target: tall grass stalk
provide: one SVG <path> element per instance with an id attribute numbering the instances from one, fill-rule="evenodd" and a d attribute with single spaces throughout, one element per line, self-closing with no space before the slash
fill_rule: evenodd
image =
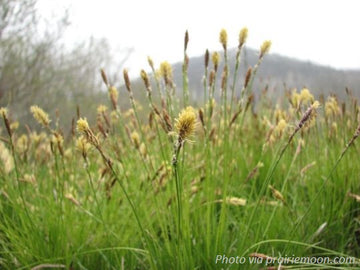
<path id="1" fill-rule="evenodd" d="M 359 125 L 356 129 L 352 137 L 348 142 L 341 152 L 335 163 L 332 167 L 326 178 L 325 178 L 317 192 L 311 201 L 308 207 L 305 212 L 299 220 L 291 231 L 291 236 L 293 236 L 295 232 L 296 232 L 298 228 L 308 215 L 310 213 L 311 209 L 315 202 L 323 191 L 326 185 L 331 178 L 341 161 L 350 147 L 360 135 L 360 123 Z M 285 245 L 284 249 L 284 253 L 286 250 L 288 245 Z"/>
<path id="2" fill-rule="evenodd" d="M 188 31 L 185 32 L 184 43 L 184 58 L 182 68 L 183 87 L 183 101 L 184 107 L 187 107 L 189 104 L 189 98 L 188 79 L 188 72 L 189 58 L 187 54 L 187 49 L 189 40 L 189 36 Z"/>
<path id="3" fill-rule="evenodd" d="M 260 199 L 265 192 L 265 191 L 269 184 L 275 171 L 275 170 L 283 156 L 288 147 L 292 141 L 294 137 L 299 131 L 311 118 L 315 114 L 315 110 L 319 107 L 319 104 L 316 100 L 306 111 L 303 115 L 301 119 L 285 144 L 281 149 L 275 160 L 271 166 L 263 183 L 260 190 L 259 197 L 253 210 L 250 217 L 245 234 L 244 235 L 241 246 L 243 246 L 245 240 L 248 236 L 250 229 L 252 226 L 255 215 L 260 204 Z"/>

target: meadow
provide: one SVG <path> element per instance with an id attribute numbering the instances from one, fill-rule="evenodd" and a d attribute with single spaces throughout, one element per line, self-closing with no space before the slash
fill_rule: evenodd
<path id="1" fill-rule="evenodd" d="M 239 34 L 239 42 L 234 66 L 229 65 L 226 30 L 220 32 L 219 42 L 223 49 L 222 53 L 205 51 L 204 60 L 203 101 L 195 104 L 191 99 L 193 89 L 188 88 L 188 67 L 191 63 L 187 55 L 189 36 L 185 33 L 182 90 L 177 88 L 173 80 L 171 64 L 163 62 L 157 67 L 152 59 L 147 58 L 151 72 L 140 71 L 143 88 L 134 90 L 126 68 L 123 72 L 127 95 L 120 95 L 113 83 L 109 81 L 104 67 L 100 74 L 108 92 L 109 104 L 98 104 L 95 122 L 89 122 L 79 106 L 71 127 L 62 127 L 59 123 L 61 108 L 53 119 L 36 104 L 26 109 L 39 124 L 32 127 L 14 120 L 10 108 L 1 107 L 0 155 L 0 269 L 334 269 L 360 269 L 360 166 L 357 139 L 360 134 L 358 101 L 348 88 L 346 100 L 341 100 L 335 95 L 314 97 L 310 89 L 288 89 L 275 101 L 266 90 L 253 88 L 257 72 L 270 49 L 272 42 L 266 41 L 260 46 L 257 64 L 247 70 L 244 79 L 240 80 L 239 67 L 248 32 L 245 27 Z M 146 102 L 137 102 L 134 97 L 134 91 L 143 91 L 147 97 Z M 119 108 L 119 100 L 129 99 L 130 109 Z"/>

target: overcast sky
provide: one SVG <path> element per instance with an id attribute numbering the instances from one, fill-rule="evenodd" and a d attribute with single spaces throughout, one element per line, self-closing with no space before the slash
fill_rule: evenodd
<path id="1" fill-rule="evenodd" d="M 172 62 L 181 60 L 183 52 L 183 39 L 185 30 L 189 30 L 190 40 L 188 51 L 189 56 L 203 55 L 207 47 L 211 50 L 220 50 L 221 46 L 218 40 L 219 31 L 224 28 L 228 31 L 229 47 L 237 46 L 239 30 L 245 26 L 249 28 L 248 47 L 258 48 L 264 40 L 268 39 L 272 41 L 271 52 L 338 68 L 360 68 L 360 1 L 353 0 L 331 1 L 302 0 L 298 1 L 262 1 L 244 0 L 232 1 L 220 0 L 216 1 L 210 0 L 205 1 L 193 0 L 170 1 L 160 0 L 118 0 L 39 0 L 39 13 L 49 17 L 68 8 L 70 16 L 71 25 L 67 32 L 66 38 L 68 42 L 75 42 L 90 36 L 97 38 L 106 37 L 114 48 L 130 47 L 134 48 L 134 52 L 125 65 L 132 72 L 138 73 L 140 68 L 147 67 L 147 55 L 151 56 L 156 63 L 166 60 Z"/>

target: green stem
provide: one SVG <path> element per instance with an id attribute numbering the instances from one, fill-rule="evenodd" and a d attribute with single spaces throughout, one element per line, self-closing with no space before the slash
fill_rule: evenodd
<path id="1" fill-rule="evenodd" d="M 305 217 L 309 214 L 312 207 L 315 202 L 323 191 L 327 182 L 328 182 L 330 178 L 335 171 L 340 162 L 349 148 L 353 143 L 357 137 L 357 136 L 354 135 L 353 137 L 345 147 L 338 158 L 328 175 L 325 179 L 315 195 L 311 201 L 306 211 L 299 221 L 296 223 L 293 229 L 290 234 L 291 236 L 292 237 L 298 229 L 299 225 L 304 221 Z M 288 244 L 286 244 L 284 248 L 285 252 L 288 245 Z"/>

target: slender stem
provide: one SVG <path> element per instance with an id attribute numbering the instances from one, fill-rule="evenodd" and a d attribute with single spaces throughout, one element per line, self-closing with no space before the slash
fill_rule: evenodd
<path id="1" fill-rule="evenodd" d="M 318 198 L 319 196 L 323 191 L 327 182 L 328 182 L 330 178 L 335 171 L 340 162 L 349 148 L 353 143 L 357 137 L 355 134 L 342 151 L 331 170 L 327 176 L 318 190 L 316 194 L 311 201 L 306 211 L 299 221 L 296 223 L 290 234 L 292 237 L 297 230 L 300 224 L 304 221 L 305 217 L 309 214 L 312 207 L 314 203 Z M 285 252 L 288 245 L 288 243 L 284 246 L 284 250 Z"/>
<path id="2" fill-rule="evenodd" d="M 232 111 L 234 100 L 235 88 L 236 90 L 237 75 L 240 64 L 241 47 L 240 47 L 237 52 L 236 56 L 235 71 L 234 69 L 233 82 L 231 88 L 232 93 L 231 91 L 230 115 L 232 115 Z"/>
<path id="3" fill-rule="evenodd" d="M 296 130 L 290 137 L 290 138 L 281 150 L 276 160 L 271 167 L 263 184 L 260 191 L 259 198 L 257 201 L 250 217 L 246 231 L 243 237 L 242 243 L 242 247 L 247 237 L 249 232 L 252 227 L 253 220 L 260 204 L 260 199 L 264 193 L 273 175 L 276 168 L 284 154 L 290 143 L 296 132 Z"/>
<path id="4" fill-rule="evenodd" d="M 24 210 L 27 217 L 30 222 L 31 226 L 34 228 L 35 226 L 33 221 L 31 217 L 30 216 L 26 203 L 23 190 L 20 183 L 20 175 L 18 166 L 17 162 L 15 149 L 12 136 L 13 135 L 9 134 L 9 139 L 11 150 L 12 155 L 14 162 L 14 166 L 16 175 L 17 185 L 20 195 L 21 200 L 24 207 Z M 4 121 L 5 123 L 5 118 Z"/>

